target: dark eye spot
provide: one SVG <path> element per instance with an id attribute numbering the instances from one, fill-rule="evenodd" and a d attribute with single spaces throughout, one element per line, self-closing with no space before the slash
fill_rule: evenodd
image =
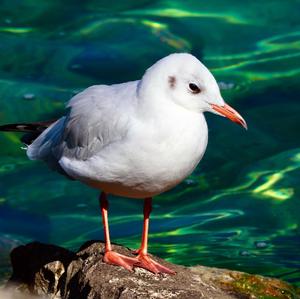
<path id="1" fill-rule="evenodd" d="M 192 83 L 189 84 L 189 89 L 190 89 L 192 93 L 197 94 L 201 92 L 201 90 L 196 84 Z"/>
<path id="2" fill-rule="evenodd" d="M 169 76 L 168 80 L 169 82 L 170 87 L 173 88 L 175 87 L 176 83 L 176 78 L 173 76 Z"/>

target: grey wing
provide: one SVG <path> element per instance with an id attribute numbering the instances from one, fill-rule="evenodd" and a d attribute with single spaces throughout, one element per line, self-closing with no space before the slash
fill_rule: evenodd
<path id="1" fill-rule="evenodd" d="M 66 120 L 66 117 L 62 117 L 45 130 L 37 139 L 35 139 L 33 143 L 27 147 L 27 156 L 32 160 L 42 160 L 46 162 L 50 168 L 59 172 L 63 174 L 68 175 L 64 171 L 59 164 L 56 156 L 53 151 L 53 150 L 59 143 L 61 139 L 62 133 L 63 132 Z"/>
<path id="2" fill-rule="evenodd" d="M 81 160 L 86 160 L 93 156 L 110 143 L 123 139 L 127 132 L 128 117 L 118 109 L 118 102 L 115 98 L 115 95 L 111 94 L 109 86 L 92 86 L 72 98 L 67 106 L 70 109 L 67 115 L 59 120 L 45 131 L 28 147 L 27 154 L 30 159 L 45 160 L 49 166 L 58 170 L 61 168 L 58 162 L 62 156 Z"/>

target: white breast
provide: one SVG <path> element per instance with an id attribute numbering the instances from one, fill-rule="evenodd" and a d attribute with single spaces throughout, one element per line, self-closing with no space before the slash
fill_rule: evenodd
<path id="1" fill-rule="evenodd" d="M 203 114 L 191 115 L 186 118 L 178 118 L 175 122 L 171 119 L 165 119 L 160 125 L 156 124 L 153 130 L 143 134 L 138 145 L 138 149 L 134 163 L 135 167 L 139 173 L 143 173 L 152 189 L 158 188 L 164 190 L 173 187 L 187 177 L 195 168 L 201 159 L 205 151 L 207 143 L 207 126 Z"/>
<path id="2" fill-rule="evenodd" d="M 158 119 L 138 120 L 134 122 L 126 139 L 107 147 L 90 159 L 85 161 L 81 161 L 71 160 L 63 157 L 60 162 L 70 175 L 92 186 L 117 195 L 140 198 L 157 195 L 175 186 L 187 177 L 195 168 L 201 159 L 206 149 L 208 132 L 206 122 L 203 114 L 189 112 L 180 110 L 179 114 L 173 113 L 167 117 L 160 116 Z"/>

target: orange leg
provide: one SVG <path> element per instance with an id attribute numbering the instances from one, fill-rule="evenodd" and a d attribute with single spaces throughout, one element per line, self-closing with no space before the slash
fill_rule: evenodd
<path id="1" fill-rule="evenodd" d="M 146 198 L 144 202 L 144 220 L 143 225 L 142 240 L 140 249 L 137 251 L 138 255 L 137 257 L 138 261 L 134 266 L 140 267 L 148 270 L 154 273 L 161 273 L 174 274 L 176 273 L 172 270 L 160 264 L 152 259 L 148 256 L 148 240 L 149 220 L 150 214 L 152 210 L 152 198 Z"/>
<path id="2" fill-rule="evenodd" d="M 105 246 L 105 252 L 103 261 L 106 263 L 121 266 L 131 271 L 133 267 L 137 262 L 137 260 L 138 259 L 125 256 L 113 251 L 112 252 L 112 247 L 111 245 L 109 232 L 108 215 L 108 202 L 106 193 L 102 192 L 99 199 L 101 209 L 103 225 L 104 230 Z"/>

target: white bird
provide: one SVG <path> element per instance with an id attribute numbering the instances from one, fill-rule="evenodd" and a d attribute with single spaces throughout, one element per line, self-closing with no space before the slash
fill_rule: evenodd
<path id="1" fill-rule="evenodd" d="M 104 261 L 110 264 L 119 265 L 131 271 L 133 267 L 141 267 L 155 273 L 165 273 L 174 274 L 175 272 L 153 260 L 147 253 L 149 218 L 152 204 L 152 197 L 172 188 L 182 181 L 193 172 L 205 153 L 208 139 L 208 130 L 203 112 L 210 112 L 227 117 L 247 129 L 246 121 L 232 108 L 224 102 L 217 83 L 210 71 L 196 58 L 189 54 L 182 53 L 170 55 L 158 61 L 146 71 L 141 80 L 119 84 L 91 86 L 72 98 L 67 105 L 69 109 L 66 115 L 55 121 L 26 124 L 1 125 L 0 130 L 30 132 L 22 138 L 27 144 L 27 156 L 33 160 L 43 160 L 52 168 L 72 179 L 80 181 L 92 187 L 102 190 L 100 201 L 104 229 L 105 243 Z M 144 220 L 141 246 L 136 257 L 128 257 L 114 252 L 110 242 L 108 222 L 108 207 L 107 194 L 144 199 Z"/>

